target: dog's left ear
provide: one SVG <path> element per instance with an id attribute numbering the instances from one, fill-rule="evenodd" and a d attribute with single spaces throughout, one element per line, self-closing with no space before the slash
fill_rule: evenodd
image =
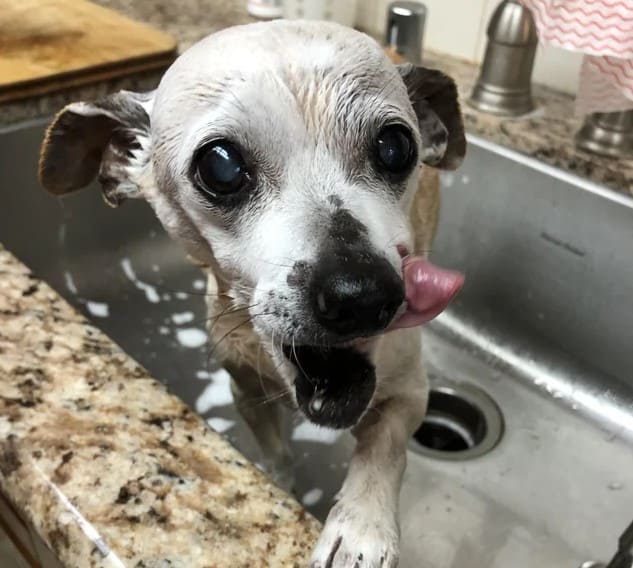
<path id="1" fill-rule="evenodd" d="M 418 118 L 420 131 L 422 138 L 422 148 L 420 154 L 422 161 L 434 167 L 442 169 L 454 169 L 459 166 L 466 152 L 466 143 L 461 112 L 459 105 L 457 88 L 453 80 L 448 76 L 437 70 L 420 67 L 408 63 L 397 66 L 407 88 L 411 102 Z"/>
<path id="2" fill-rule="evenodd" d="M 91 103 L 79 102 L 70 104 L 60 111 L 47 130 L 40 152 L 39 176 L 42 186 L 52 194 L 60 196 L 82 188 L 87 185 L 96 177 L 101 185 L 105 201 L 112 206 L 117 206 L 127 198 L 142 197 L 141 187 L 146 180 L 151 163 L 150 156 L 150 122 L 149 115 L 154 93 L 137 93 L 121 91 Z"/>

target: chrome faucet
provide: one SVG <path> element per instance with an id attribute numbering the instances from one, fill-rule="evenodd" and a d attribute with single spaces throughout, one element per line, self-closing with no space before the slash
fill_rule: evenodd
<path id="1" fill-rule="evenodd" d="M 576 135 L 576 146 L 581 149 L 599 155 L 618 158 L 633 157 L 633 110 L 619 112 L 601 113 L 594 113 L 587 116 L 583 125 Z"/>
<path id="2" fill-rule="evenodd" d="M 421 62 L 422 56 L 422 47 L 427 9 L 421 2 L 413 1 L 403 1 L 399 0 L 393 2 L 388 6 L 385 36 L 385 44 L 412 63 L 418 66 Z"/>
<path id="3" fill-rule="evenodd" d="M 535 108 L 531 93 L 531 78 L 537 44 L 537 36 L 535 24 L 531 12 L 517 0 L 503 0 L 492 15 L 487 31 L 488 42 L 479 77 L 468 102 L 472 106 L 484 112 L 506 116 L 516 116 L 528 113 Z"/>

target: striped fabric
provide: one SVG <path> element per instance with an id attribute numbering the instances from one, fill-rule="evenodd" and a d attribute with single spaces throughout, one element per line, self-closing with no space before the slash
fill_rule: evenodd
<path id="1" fill-rule="evenodd" d="M 531 10 L 535 20 L 540 41 L 545 44 L 585 53 L 576 102 L 576 110 L 580 114 L 626 110 L 633 108 L 633 0 L 521 0 Z"/>

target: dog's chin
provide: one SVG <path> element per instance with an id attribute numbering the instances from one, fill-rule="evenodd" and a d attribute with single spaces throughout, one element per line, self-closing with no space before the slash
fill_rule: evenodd
<path id="1" fill-rule="evenodd" d="M 293 347 L 286 345 L 283 349 L 284 355 L 295 367 L 296 373 L 294 381 L 296 400 L 299 407 L 309 420 L 319 425 L 337 429 L 349 428 L 357 424 L 366 410 L 373 396 L 376 385 L 375 367 L 370 359 L 367 341 L 352 341 L 338 346 L 328 347 L 304 345 Z"/>

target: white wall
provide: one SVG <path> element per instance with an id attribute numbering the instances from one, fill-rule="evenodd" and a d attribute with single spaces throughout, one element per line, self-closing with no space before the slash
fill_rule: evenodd
<path id="1" fill-rule="evenodd" d="M 486 44 L 486 27 L 492 13 L 501 0 L 422 0 L 428 11 L 425 33 L 424 46 L 429 49 L 477 62 L 482 60 Z M 576 92 L 582 55 L 557 48 L 539 46 L 532 80 L 571 93 Z M 383 37 L 387 7 L 392 0 L 357 0 L 357 26 Z"/>

